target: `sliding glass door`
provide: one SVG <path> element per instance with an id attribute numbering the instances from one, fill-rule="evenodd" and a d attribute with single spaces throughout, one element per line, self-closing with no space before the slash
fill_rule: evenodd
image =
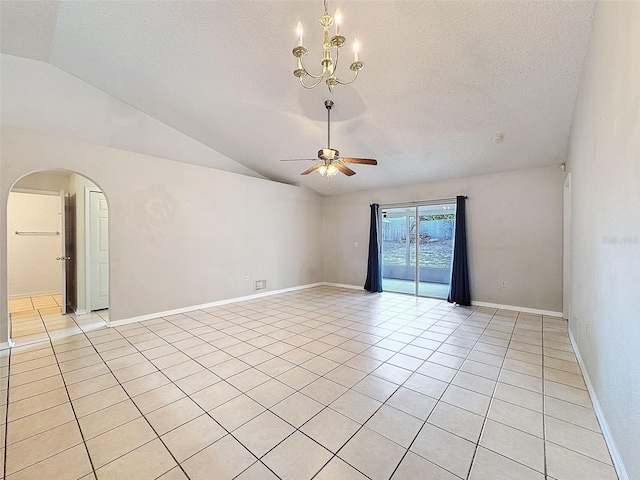
<path id="1" fill-rule="evenodd" d="M 382 210 L 382 254 L 383 290 L 412 294 L 416 294 L 416 274 L 415 261 L 416 257 L 415 242 L 411 235 L 415 232 L 416 214 L 415 206 L 408 208 L 392 208 Z"/>
<path id="2" fill-rule="evenodd" d="M 407 206 L 381 207 L 382 233 L 383 290 L 439 298 L 447 298 L 451 273 L 455 224 L 455 203 L 434 202 Z"/>

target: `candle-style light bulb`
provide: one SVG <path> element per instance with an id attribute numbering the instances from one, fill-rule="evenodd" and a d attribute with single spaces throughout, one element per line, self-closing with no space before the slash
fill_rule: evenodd
<path id="1" fill-rule="evenodd" d="M 298 46 L 302 46 L 303 44 L 303 36 L 302 38 L 303 32 L 303 28 L 301 22 L 298 22 L 296 30 L 296 33 L 298 37 Z"/>
<path id="2" fill-rule="evenodd" d="M 359 50 L 360 46 L 358 41 L 357 38 L 354 38 L 353 48 L 354 56 L 354 62 L 357 62 L 359 59 Z"/>
<path id="3" fill-rule="evenodd" d="M 336 35 L 340 35 L 340 31 L 342 18 L 342 15 L 339 9 L 337 9 L 335 13 L 334 18 L 336 26 Z"/>

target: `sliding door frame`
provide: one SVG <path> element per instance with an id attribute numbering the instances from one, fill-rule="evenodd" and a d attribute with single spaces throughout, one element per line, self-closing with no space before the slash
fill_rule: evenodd
<path id="1" fill-rule="evenodd" d="M 420 276 L 419 278 L 420 270 L 419 243 L 420 221 L 419 209 L 424 206 L 456 204 L 456 197 L 430 200 L 393 203 L 379 204 L 379 224 L 381 227 L 378 233 L 378 243 L 383 249 L 383 240 L 382 215 L 385 210 L 404 208 L 414 208 L 415 222 L 416 227 L 414 232 L 415 242 L 415 254 L 414 277 L 414 295 L 419 297 Z M 407 235 L 409 242 L 411 241 L 409 236 L 410 232 L 408 230 Z M 385 278 L 383 273 L 382 279 Z"/>

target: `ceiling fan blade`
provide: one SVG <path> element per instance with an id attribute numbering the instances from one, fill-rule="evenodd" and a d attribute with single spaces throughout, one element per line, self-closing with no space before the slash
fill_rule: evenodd
<path id="1" fill-rule="evenodd" d="M 319 163 L 315 165 L 304 171 L 301 175 L 306 175 L 316 170 L 322 166 L 323 165 Z"/>
<path id="2" fill-rule="evenodd" d="M 286 162 L 303 161 L 316 161 L 319 159 L 315 158 L 308 158 L 306 159 L 283 159 L 279 160 L 282 162 Z"/>
<path id="3" fill-rule="evenodd" d="M 351 176 L 356 174 L 356 172 L 352 170 L 348 167 L 342 164 L 335 164 L 335 165 L 338 169 L 340 171 L 344 174 L 348 176 Z"/>
<path id="4" fill-rule="evenodd" d="M 377 160 L 373 159 L 355 158 L 340 158 L 346 163 L 356 164 L 377 165 Z"/>

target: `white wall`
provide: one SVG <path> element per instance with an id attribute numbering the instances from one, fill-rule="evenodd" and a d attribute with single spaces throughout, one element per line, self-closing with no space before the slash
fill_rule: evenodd
<path id="1" fill-rule="evenodd" d="M 14 189 L 42 190 L 44 191 L 53 192 L 68 191 L 69 187 L 69 173 L 36 172 L 22 178 L 14 185 Z"/>
<path id="2" fill-rule="evenodd" d="M 55 168 L 69 169 L 88 177 L 103 189 L 109 203 L 110 215 L 110 319 L 119 320 L 254 293 L 253 280 L 267 279 L 269 291 L 322 281 L 322 208 L 321 197 L 308 189 L 81 142 L 7 126 L 1 130 L 0 198 L 4 206 L 12 184 L 23 175 L 31 171 Z M 0 282 L 6 283 L 6 210 L 0 207 Z M 0 341 L 7 341 L 7 299 L 0 295 Z"/>
<path id="3" fill-rule="evenodd" d="M 597 2 L 589 47 L 573 124 L 569 156 L 572 175 L 572 228 L 574 245 L 571 331 L 583 360 L 596 397 L 629 478 L 640 479 L 640 289 L 640 2 Z"/>
<path id="4" fill-rule="evenodd" d="M 61 293 L 62 275 L 61 262 L 55 259 L 62 253 L 61 236 L 20 235 L 15 232 L 61 232 L 61 204 L 60 197 L 43 194 L 20 193 L 12 192 L 9 196 L 7 207 L 7 247 L 10 254 L 8 258 L 8 292 L 10 298 Z"/>
<path id="5" fill-rule="evenodd" d="M 2 118 L 4 124 L 116 148 L 210 167 L 256 177 L 262 177 L 250 169 L 96 88 L 48 63 L 9 55 L 1 54 L 0 59 Z"/>
<path id="6" fill-rule="evenodd" d="M 442 182 L 360 192 L 324 198 L 324 281 L 363 286 L 366 276 L 369 227 L 369 204 L 374 203 L 390 203 L 436 199 L 467 195 L 467 228 L 472 300 L 558 312 L 562 310 L 562 202 L 563 174 L 558 165 L 491 175 L 465 178 Z M 507 288 L 501 288 L 501 281 L 507 281 Z"/>

